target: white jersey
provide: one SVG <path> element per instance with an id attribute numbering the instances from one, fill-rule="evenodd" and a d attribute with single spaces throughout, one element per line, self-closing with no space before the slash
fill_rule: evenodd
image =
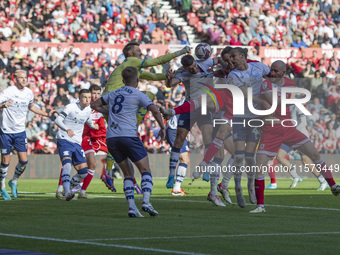
<path id="1" fill-rule="evenodd" d="M 179 79 L 183 84 L 185 88 L 186 93 L 185 94 L 185 101 L 191 101 L 189 100 L 200 98 L 201 94 L 206 93 L 201 88 L 207 87 L 202 83 L 208 83 L 209 86 L 214 86 L 213 79 L 213 72 L 208 72 L 214 65 L 214 59 L 210 58 L 209 59 L 202 61 L 196 61 L 197 65 L 199 66 L 202 71 L 202 72 L 195 74 L 193 74 L 187 71 L 184 71 L 180 73 L 176 74 L 175 78 Z"/>
<path id="2" fill-rule="evenodd" d="M 82 109 L 79 104 L 78 102 L 76 103 L 72 103 L 67 105 L 59 115 L 60 116 L 64 118 L 63 122 L 67 128 L 72 130 L 74 132 L 74 136 L 70 138 L 66 131 L 59 129 L 56 136 L 57 139 L 64 139 L 72 143 L 76 143 L 80 145 L 82 141 L 82 136 L 84 128 L 84 124 L 86 123 L 90 126 L 92 126 L 92 121 L 90 117 L 91 113 L 92 110 L 91 110 L 90 106 L 86 107 Z"/>
<path id="3" fill-rule="evenodd" d="M 299 110 L 300 109 L 295 106 L 292 106 L 293 109 L 291 109 L 291 118 L 297 121 L 297 124 L 296 129 L 305 135 L 309 138 L 309 133 L 306 127 L 307 127 L 308 123 L 307 122 L 307 116 Z"/>
<path id="4" fill-rule="evenodd" d="M 10 134 L 24 132 L 25 130 L 25 123 L 28 110 L 30 104 L 33 103 L 34 96 L 32 91 L 25 86 L 23 90 L 19 90 L 16 86 L 10 86 L 2 91 L 0 94 L 0 105 L 8 101 L 13 101 L 13 103 L 10 107 L 2 109 L 1 122 L 1 128 L 2 132 Z"/>
<path id="5" fill-rule="evenodd" d="M 168 122 L 168 128 L 173 129 L 175 129 L 173 130 L 177 129 L 178 122 L 178 118 L 180 114 L 176 114 L 178 115 L 174 115 L 173 118 L 172 116 Z M 185 101 L 184 97 L 178 104 L 177 107 L 181 105 L 185 102 Z"/>
<path id="6" fill-rule="evenodd" d="M 109 105 L 109 115 L 107 131 L 107 138 L 116 137 L 137 137 L 137 116 L 138 110 L 142 107 L 146 108 L 151 105 L 153 105 L 153 103 L 148 96 L 137 89 L 133 87 L 129 86 L 124 86 L 102 97 L 103 104 Z"/>
<path id="7" fill-rule="evenodd" d="M 259 62 L 250 62 L 252 63 L 247 63 L 248 69 L 241 71 L 237 69 L 232 70 L 229 74 L 227 80 L 227 84 L 231 84 L 240 87 L 246 87 L 244 88 L 252 87 L 253 92 L 253 96 L 260 96 L 261 85 L 263 80 L 263 76 L 267 76 L 270 72 L 270 68 L 264 64 Z M 247 100 L 245 100 L 245 114 L 240 116 L 235 117 L 252 118 L 257 116 L 251 113 L 248 107 Z M 254 104 L 254 107 L 258 109 L 258 105 Z"/>

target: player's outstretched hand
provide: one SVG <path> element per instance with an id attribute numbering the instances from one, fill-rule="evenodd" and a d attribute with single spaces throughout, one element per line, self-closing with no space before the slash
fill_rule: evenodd
<path id="1" fill-rule="evenodd" d="M 166 136 L 165 131 L 165 129 L 160 129 L 160 130 L 156 138 L 158 141 L 159 137 L 161 141 L 165 139 L 165 134 Z"/>
<path id="2" fill-rule="evenodd" d="M 190 53 L 191 48 L 189 46 L 185 46 L 184 48 L 178 51 L 174 52 L 175 56 L 177 57 L 185 54 Z"/>
<path id="3" fill-rule="evenodd" d="M 73 130 L 69 129 L 68 128 L 67 133 L 69 136 L 70 137 L 72 138 L 74 135 L 74 134 Z"/>
<path id="4" fill-rule="evenodd" d="M 165 118 L 170 118 L 175 115 L 175 111 L 172 109 L 167 109 L 163 107 L 160 107 L 159 111 L 160 111 Z"/>
<path id="5" fill-rule="evenodd" d="M 169 70 L 166 74 L 166 80 L 168 80 L 168 81 L 174 78 L 176 74 L 176 72 L 171 69 L 169 69 Z"/>
<path id="6" fill-rule="evenodd" d="M 97 124 L 95 124 L 94 127 L 95 130 L 99 130 L 99 125 Z"/>

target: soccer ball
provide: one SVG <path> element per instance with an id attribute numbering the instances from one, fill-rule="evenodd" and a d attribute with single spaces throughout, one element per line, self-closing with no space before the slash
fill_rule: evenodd
<path id="1" fill-rule="evenodd" d="M 206 43 L 201 43 L 197 45 L 195 49 L 195 53 L 196 57 L 200 60 L 204 60 L 208 59 L 211 55 L 212 54 L 212 50 L 210 45 Z"/>

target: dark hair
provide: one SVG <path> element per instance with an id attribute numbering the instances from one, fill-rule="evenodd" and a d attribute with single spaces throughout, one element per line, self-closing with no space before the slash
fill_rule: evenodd
<path id="1" fill-rule="evenodd" d="M 239 54 L 243 54 L 247 60 L 247 55 L 248 49 L 239 47 L 236 47 L 232 49 L 232 51 L 235 50 L 239 52 Z"/>
<path id="2" fill-rule="evenodd" d="M 100 86 L 99 86 L 95 84 L 94 84 L 90 86 L 89 91 L 91 92 L 101 90 Z"/>
<path id="3" fill-rule="evenodd" d="M 225 54 L 229 54 L 233 48 L 229 46 L 228 46 L 224 48 L 221 53 L 221 54 L 222 59 Z"/>
<path id="4" fill-rule="evenodd" d="M 190 55 L 186 55 L 182 57 L 181 62 L 181 63 L 183 67 L 187 67 L 193 64 L 195 59 L 194 58 L 194 57 Z"/>
<path id="5" fill-rule="evenodd" d="M 124 81 L 125 84 L 127 84 L 134 80 L 138 78 L 138 72 L 137 68 L 136 68 L 132 66 L 129 66 L 125 68 L 122 72 L 122 77 Z"/>
<path id="6" fill-rule="evenodd" d="M 127 44 L 123 49 L 123 54 L 125 57 L 126 59 L 128 56 L 128 52 L 133 49 L 134 46 L 139 46 L 140 44 L 136 42 L 131 42 Z"/>
<path id="7" fill-rule="evenodd" d="M 91 93 L 89 89 L 82 89 L 79 91 L 79 95 L 81 95 L 87 93 Z"/>

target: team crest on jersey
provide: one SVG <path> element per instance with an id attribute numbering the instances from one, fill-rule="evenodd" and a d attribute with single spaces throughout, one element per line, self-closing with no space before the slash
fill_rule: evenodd
<path id="1" fill-rule="evenodd" d="M 260 144 L 259 149 L 263 150 L 265 146 L 265 144 Z"/>
<path id="2" fill-rule="evenodd" d="M 262 87 L 264 89 L 266 89 L 268 87 L 267 82 L 263 82 Z"/>

